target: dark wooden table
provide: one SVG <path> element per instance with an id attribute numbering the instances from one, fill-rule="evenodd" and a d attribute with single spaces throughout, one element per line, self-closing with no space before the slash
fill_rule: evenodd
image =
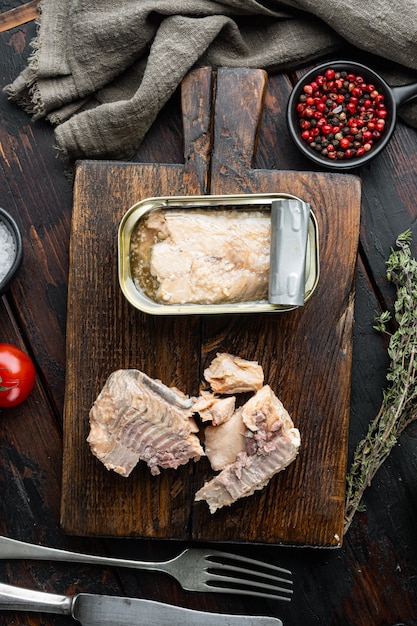
<path id="1" fill-rule="evenodd" d="M 160 558 L 177 553 L 182 543 L 141 539 L 89 538 L 65 535 L 60 524 L 61 481 L 66 357 L 65 353 L 70 227 L 74 190 L 54 149 L 52 128 L 44 122 L 33 122 L 3 95 L 0 99 L 1 192 L 0 205 L 14 216 L 22 231 L 24 243 L 24 262 L 18 278 L 0 303 L 0 341 L 19 345 L 32 356 L 38 373 L 34 391 L 24 405 L 0 412 L 0 533 L 8 537 L 68 549 L 123 556 Z M 366 511 L 357 514 L 340 548 L 320 549 L 239 544 L 235 551 L 289 567 L 294 573 L 294 597 L 291 604 L 221 595 L 186 593 L 172 580 L 164 575 L 77 565 L 8 561 L 0 561 L 0 581 L 57 593 L 84 591 L 136 596 L 209 611 L 280 616 L 286 626 L 315 625 L 388 626 L 417 624 L 417 424 L 409 427 L 365 494 Z M 363 436 L 380 406 L 388 361 L 385 339 L 372 328 L 375 311 L 392 306 L 394 291 L 385 278 L 385 262 L 398 234 L 411 227 L 417 254 L 417 131 L 400 122 L 386 151 L 357 173 L 362 181 L 361 226 L 356 285 L 349 446 L 349 464 L 356 444 Z M 318 171 L 295 150 L 285 127 L 284 109 L 294 76 L 269 75 L 264 114 L 254 166 L 270 170 Z M 180 99 L 177 94 L 161 113 L 134 158 L 137 163 L 183 163 Z M 3 20 L 1 37 L 2 85 L 10 82 L 25 65 L 35 27 L 32 21 L 17 26 L 11 13 L 9 22 Z M 0 624 L 70 624 L 67 618 L 11 613 L 0 614 Z M 20 6 L 20 1 L 9 0 L 1 6 L 4 11 Z"/>

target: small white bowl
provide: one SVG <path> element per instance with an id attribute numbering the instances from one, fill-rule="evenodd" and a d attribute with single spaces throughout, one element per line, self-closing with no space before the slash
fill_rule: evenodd
<path id="1" fill-rule="evenodd" d="M 8 290 L 20 267 L 23 256 L 23 246 L 20 231 L 14 219 L 4 209 L 0 208 L 0 223 L 3 223 L 10 232 L 14 240 L 15 248 L 15 255 L 11 266 L 6 274 L 0 282 L 0 296 L 4 294 Z"/>

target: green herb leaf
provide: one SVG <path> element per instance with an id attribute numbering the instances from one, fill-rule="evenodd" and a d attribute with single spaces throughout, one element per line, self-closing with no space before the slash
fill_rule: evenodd
<path id="1" fill-rule="evenodd" d="M 347 486 L 345 506 L 345 520 L 344 533 L 348 530 L 356 511 L 365 509 L 361 501 L 364 492 L 398 440 L 403 431 L 413 420 L 417 419 L 417 260 L 413 258 L 410 246 L 412 239 L 411 229 L 398 236 L 396 243 L 397 250 L 392 249 L 387 264 L 387 279 L 396 285 L 396 299 L 394 303 L 394 321 L 391 313 L 387 311 L 375 316 L 375 329 L 390 336 L 388 350 L 390 361 L 387 373 L 387 380 L 390 384 L 388 388 L 383 390 L 383 401 L 378 414 L 370 425 L 366 437 L 357 445 L 351 467 L 347 476 Z M 387 323 L 395 321 L 396 328 L 392 335 L 387 331 Z"/>

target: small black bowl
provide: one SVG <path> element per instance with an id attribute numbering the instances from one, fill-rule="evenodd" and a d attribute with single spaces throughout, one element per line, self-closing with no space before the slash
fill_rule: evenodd
<path id="1" fill-rule="evenodd" d="M 382 77 L 367 66 L 356 62 L 343 60 L 328 61 L 317 66 L 305 74 L 296 84 L 289 98 L 287 109 L 287 119 L 290 135 L 301 152 L 311 160 L 320 165 L 329 169 L 341 171 L 360 167 L 381 153 L 389 141 L 395 128 L 397 112 L 397 107 L 417 96 L 417 83 L 396 87 L 390 87 Z M 381 137 L 368 152 L 363 155 L 349 159 L 334 160 L 322 155 L 309 146 L 301 137 L 301 131 L 299 123 L 299 118 L 296 108 L 303 90 L 304 85 L 312 81 L 316 76 L 324 73 L 329 67 L 338 72 L 343 71 L 362 76 L 368 84 L 374 84 L 377 90 L 384 95 L 387 112 L 386 124 Z"/>
<path id="2" fill-rule="evenodd" d="M 12 264 L 8 272 L 0 282 L 0 296 L 4 294 L 8 290 L 20 267 L 23 256 L 23 246 L 20 231 L 15 221 L 4 209 L 0 208 L 0 223 L 3 223 L 9 230 L 14 240 L 15 248 L 15 256 Z"/>

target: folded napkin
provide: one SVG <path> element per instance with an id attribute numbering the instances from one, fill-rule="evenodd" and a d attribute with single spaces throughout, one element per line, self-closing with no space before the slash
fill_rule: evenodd
<path id="1" fill-rule="evenodd" d="M 263 68 L 269 71 L 289 70 L 331 54 L 343 55 L 348 45 L 375 55 L 385 71 L 389 65 L 393 84 L 417 79 L 416 4 L 407 0 L 374 0 L 370 3 L 359 0 L 289 0 L 285 1 L 227 0 L 117 0 L 41 0 L 37 32 L 27 66 L 13 83 L 3 88 L 6 94 L 25 108 L 35 119 L 44 117 L 54 124 L 57 147 L 68 160 L 87 158 L 130 159 L 162 107 L 172 95 L 187 72 L 196 65 Z M 403 115 L 409 123 L 417 126 L 417 105 L 409 104 L 403 107 Z"/>

